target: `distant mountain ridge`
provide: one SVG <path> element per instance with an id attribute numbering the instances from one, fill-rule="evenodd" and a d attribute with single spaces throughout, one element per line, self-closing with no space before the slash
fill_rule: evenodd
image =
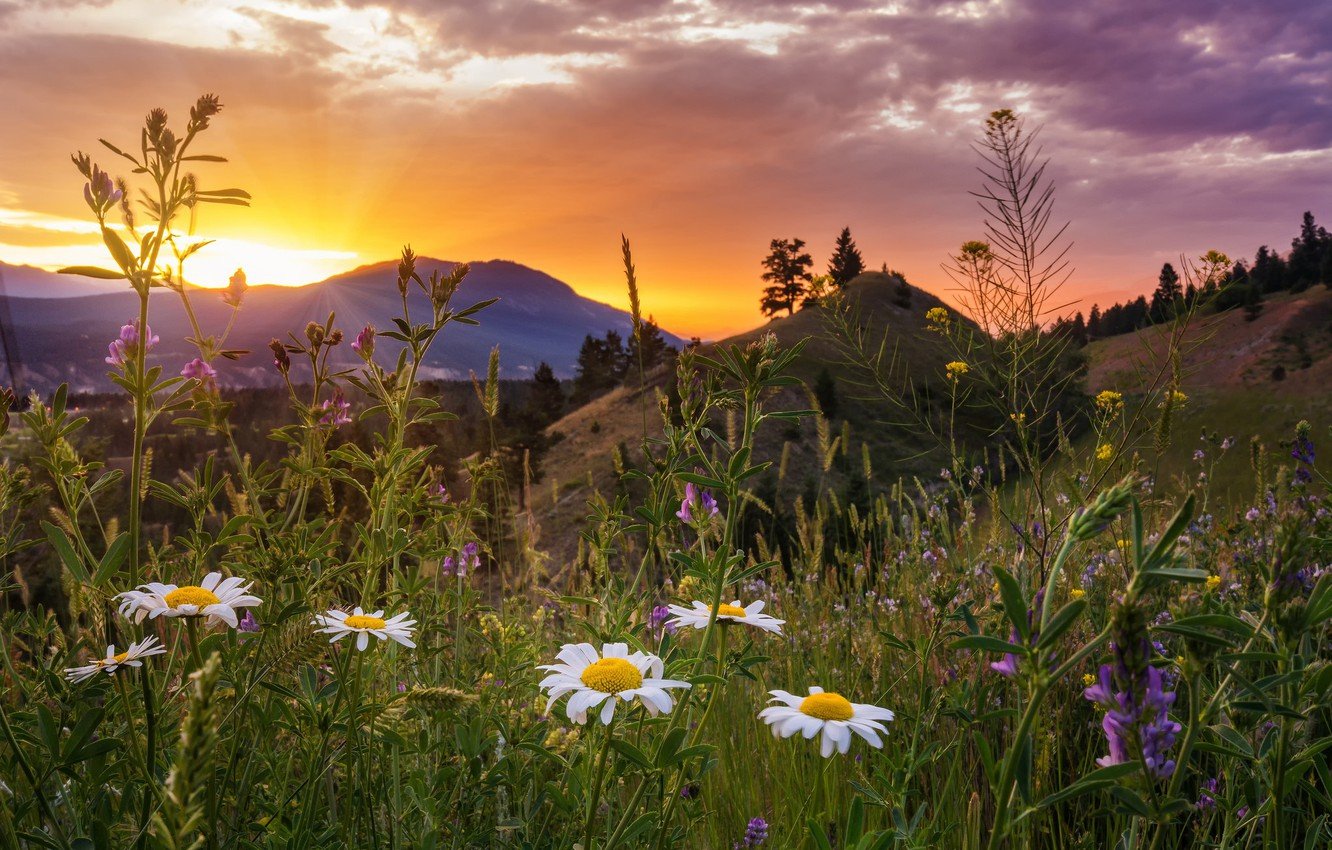
<path id="1" fill-rule="evenodd" d="M 549 363 L 559 377 L 571 377 L 585 335 L 601 336 L 611 329 L 627 336 L 633 323 L 627 312 L 582 296 L 565 283 L 545 273 L 508 260 L 475 261 L 454 300 L 455 309 L 494 297 L 500 300 L 477 316 L 481 326 L 450 325 L 435 345 L 422 371 L 423 377 L 441 379 L 465 378 L 472 371 L 484 373 L 492 347 L 499 345 L 502 378 L 528 378 L 542 360 Z M 249 290 L 226 347 L 250 351 L 239 362 L 216 361 L 223 385 L 262 386 L 279 382 L 266 347 L 270 339 L 300 334 L 309 321 L 323 322 L 332 312 L 347 341 L 336 351 L 335 365 L 348 366 L 358 362 L 349 342 L 366 323 L 385 330 L 402 308 L 395 282 L 397 261 L 386 261 L 365 266 L 301 287 L 257 286 Z M 6 297 L 28 385 L 44 392 L 65 381 L 78 391 L 108 390 L 106 348 L 123 324 L 137 314 L 137 297 L 123 285 L 112 293 L 57 297 Z M 150 296 L 150 325 L 161 341 L 149 358 L 173 371 L 196 355 L 185 339 L 191 331 L 178 295 L 163 289 Z M 217 290 L 193 289 L 190 301 L 205 333 L 221 333 L 231 313 Z M 66 277 L 32 268 L 21 291 L 65 284 Z M 407 303 L 416 322 L 430 310 L 427 296 L 413 285 Z M 434 271 L 448 273 L 457 262 L 418 257 L 417 270 L 424 278 Z M 375 357 L 387 366 L 397 357 L 397 343 L 380 338 Z M 684 345 L 680 338 L 665 333 L 671 345 Z M 3 266 L 7 279 L 15 267 Z"/>

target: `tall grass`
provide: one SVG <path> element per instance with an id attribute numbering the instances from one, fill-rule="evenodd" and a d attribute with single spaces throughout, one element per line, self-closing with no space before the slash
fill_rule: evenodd
<path id="1" fill-rule="evenodd" d="M 494 453 L 469 459 L 467 486 L 448 494 L 413 430 L 448 415 L 420 391 L 415 371 L 448 323 L 483 321 L 486 302 L 454 307 L 468 270 L 422 279 L 406 249 L 394 281 L 404 306 L 382 329 L 353 329 L 359 369 L 331 369 L 331 350 L 349 341 L 332 316 L 271 347 L 289 393 L 291 422 L 271 435 L 288 448 L 281 464 L 252 464 L 231 442 L 228 404 L 209 370 L 193 364 L 177 377 L 151 359 L 147 289 L 167 284 L 188 300 L 181 255 L 169 277 L 156 258 L 178 244 L 174 217 L 206 198 L 243 202 L 240 190 L 201 193 L 186 149 L 155 110 L 136 155 L 114 150 L 152 183 L 142 213 L 88 156 L 75 158 L 116 267 L 77 272 L 124 279 L 145 297 L 110 366 L 140 437 L 154 420 L 214 442 L 195 469 L 162 474 L 136 438 L 129 479 L 86 458 L 86 427 L 60 390 L 14 420 L 35 448 L 29 462 L 0 464 L 0 558 L 39 548 L 65 588 L 66 610 L 29 606 L 0 614 L 5 688 L 0 692 L 0 843 L 23 847 L 742 847 L 1314 847 L 1328 841 L 1332 583 L 1326 572 L 1329 507 L 1307 423 L 1283 446 L 1254 451 L 1252 504 L 1220 504 L 1203 477 L 1168 485 L 1147 475 L 1182 393 L 1178 379 L 1081 400 L 1096 439 L 1081 449 L 1044 405 L 1075 384 L 1028 322 L 996 348 L 977 329 L 956 336 L 966 369 L 951 368 L 952 404 L 990 404 L 999 415 L 993 454 L 925 415 L 953 456 L 936 480 L 899 482 L 856 501 L 830 482 L 796 495 L 777 459 L 759 456 L 759 435 L 817 412 L 781 406 L 802 346 L 780 347 L 775 338 L 680 353 L 674 394 L 661 400 L 662 437 L 644 438 L 638 467 L 620 457 L 621 488 L 591 501 L 578 558 L 554 591 L 530 522 L 514 516 Z M 778 738 L 758 715 L 777 690 L 803 697 L 812 685 L 896 714 L 882 737 L 854 738 L 846 752 L 821 758 L 819 731 Z M 579 723 L 571 695 L 547 699 L 557 652 L 584 641 L 593 653 L 632 659 L 641 679 L 665 678 L 669 699 L 623 698 L 606 724 L 599 704 Z M 207 591 L 212 571 L 244 580 L 256 602 L 236 602 L 237 621 L 207 620 L 164 587 L 125 597 L 146 581 Z M 866 387 L 903 412 L 911 400 L 873 358 L 860 357 Z M 372 443 L 331 445 L 330 436 L 352 416 L 382 425 Z M 189 519 L 170 528 L 143 527 L 141 502 L 166 500 Z M 1047 265 L 1009 261 L 1037 283 L 1004 309 L 1037 309 Z M 784 555 L 746 517 L 789 515 Z M 477 394 L 490 419 L 497 416 L 498 351 Z M 736 601 L 782 619 L 775 632 L 755 627 L 726 607 Z M 182 139 L 192 143 L 221 107 L 202 98 Z M 168 651 L 139 659 L 106 653 L 151 636 Z M 200 362 L 221 365 L 230 352 L 197 328 Z M 410 316 L 405 293 L 415 285 L 430 295 L 430 315 Z M 826 457 L 849 443 L 821 422 Z M 868 353 L 864 337 L 842 337 L 849 359 Z M 753 492 L 765 476 L 778 482 L 770 504 Z M 663 606 L 699 603 L 696 622 Z M 387 638 L 395 614 L 407 615 L 400 641 Z M 371 629 L 330 642 L 343 622 Z M 1243 464 L 1227 444 L 1211 463 Z M 626 240 L 622 247 L 631 288 L 637 280 Z M 372 400 L 351 410 L 348 385 Z M 87 679 L 65 671 L 101 660 Z"/>

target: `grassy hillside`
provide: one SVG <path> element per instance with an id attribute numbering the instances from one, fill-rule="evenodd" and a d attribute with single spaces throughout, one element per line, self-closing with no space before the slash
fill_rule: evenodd
<path id="1" fill-rule="evenodd" d="M 771 401 L 775 407 L 810 408 L 812 389 L 821 371 L 827 369 L 835 384 L 836 411 L 821 421 L 811 416 L 798 425 L 769 427 L 758 440 L 764 456 L 777 460 L 787 451 L 782 478 L 769 482 L 789 494 L 800 492 L 827 475 L 839 484 L 848 476 L 862 476 L 867 446 L 873 483 L 883 487 L 903 476 L 936 472 L 943 459 L 934 441 L 911 426 L 890 421 L 892 414 L 880 400 L 858 398 L 864 393 L 846 379 L 848 371 L 825 329 L 825 308 L 811 307 L 714 344 L 718 346 L 746 345 L 766 333 L 773 333 L 785 348 L 807 339 L 805 350 L 793 371 L 805 386 L 786 390 Z M 545 462 L 546 479 L 532 495 L 532 506 L 543 535 L 537 544 L 562 562 L 577 549 L 577 539 L 570 531 L 588 514 L 586 503 L 593 492 L 612 493 L 617 483 L 612 452 L 627 451 L 633 463 L 641 458 L 640 446 L 645 432 L 654 438 L 662 433 L 657 398 L 675 380 L 672 372 L 663 368 L 648 377 L 646 391 L 636 386 L 621 388 L 574 411 L 549 428 L 563 437 Z M 942 383 L 943 365 L 950 358 L 938 337 L 924 330 L 926 310 L 944 304 L 934 296 L 913 287 L 909 307 L 896 303 L 897 278 L 878 272 L 862 274 L 847 287 L 846 298 L 858 307 L 861 320 L 884 331 L 904 362 L 910 363 L 914 381 Z M 827 448 L 835 441 L 837 446 L 825 471 Z"/>
<path id="2" fill-rule="evenodd" d="M 1332 423 L 1332 400 L 1327 391 L 1332 377 L 1332 291 L 1320 287 L 1300 293 L 1283 293 L 1264 302 L 1263 312 L 1250 322 L 1240 309 L 1198 318 L 1186 333 L 1181 360 L 1182 388 L 1190 401 L 1175 417 L 1171 443 L 1157 471 L 1159 476 L 1196 476 L 1200 466 L 1192 459 L 1194 451 L 1204 447 L 1199 438 L 1204 432 L 1237 438 L 1239 446 L 1211 472 L 1214 493 L 1249 487 L 1247 440 L 1256 435 L 1272 450 L 1291 437 L 1295 424 L 1305 418 L 1321 429 Z M 1168 330 L 1154 327 L 1092 343 L 1088 348 L 1090 364 L 1087 386 L 1092 392 L 1110 387 L 1130 395 L 1153 379 L 1162 366 Z M 1249 493 L 1235 492 L 1238 500 Z"/>

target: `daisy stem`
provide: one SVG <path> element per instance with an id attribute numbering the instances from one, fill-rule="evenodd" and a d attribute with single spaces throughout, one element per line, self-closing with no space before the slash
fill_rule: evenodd
<path id="1" fill-rule="evenodd" d="M 695 729 L 690 741 L 690 747 L 697 744 L 707 723 L 713 707 L 722 688 L 723 684 L 714 684 L 710 689 L 704 712 Z M 724 624 L 720 629 L 716 660 L 716 675 L 722 679 L 725 675 L 725 657 L 728 631 Z"/>
<path id="2" fill-rule="evenodd" d="M 582 844 L 583 850 L 592 850 L 591 841 L 596 814 L 600 801 L 601 791 L 604 778 L 616 720 L 612 717 L 612 722 L 606 726 L 605 739 L 600 753 L 591 795 L 589 796 L 583 841 Z M 612 694 L 611 699 L 616 699 Z"/>
<path id="3" fill-rule="evenodd" d="M 146 733 L 145 767 L 155 794 L 157 790 L 155 779 L 156 713 L 153 698 L 149 667 L 146 663 L 140 670 L 141 685 L 145 709 Z M 140 817 L 137 846 L 141 848 L 146 845 L 149 818 L 151 811 L 149 795 L 144 795 Z"/>
<path id="4" fill-rule="evenodd" d="M 199 649 L 199 639 L 197 617 L 186 617 L 187 630 L 189 634 L 190 649 L 192 665 L 193 670 L 201 669 L 203 665 Z"/>
<path id="5" fill-rule="evenodd" d="M 130 703 L 130 695 L 123 676 L 114 676 L 124 712 L 127 725 L 127 733 L 135 760 L 140 766 L 146 783 L 152 794 L 156 797 L 157 789 L 140 743 L 139 737 L 135 725 L 135 718 Z"/>

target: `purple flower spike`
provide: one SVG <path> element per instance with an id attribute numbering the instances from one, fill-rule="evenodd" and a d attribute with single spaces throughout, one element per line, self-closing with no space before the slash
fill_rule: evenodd
<path id="1" fill-rule="evenodd" d="M 368 362 L 372 359 L 375 347 L 375 341 L 376 331 L 373 326 L 367 324 L 357 335 L 354 341 L 352 342 L 351 347 L 364 361 Z"/>
<path id="2" fill-rule="evenodd" d="M 694 483 L 686 483 L 684 497 L 681 504 L 681 508 L 676 512 L 676 516 L 685 523 L 691 523 L 718 515 L 719 509 L 716 501 L 709 491 L 701 491 Z M 695 511 L 699 512 L 696 517 Z"/>
<path id="3" fill-rule="evenodd" d="M 1084 697 L 1107 710 L 1101 726 L 1107 738 L 1109 754 L 1096 761 L 1101 766 L 1137 761 L 1139 752 L 1149 775 L 1158 780 L 1169 778 L 1176 770 L 1176 762 L 1168 756 L 1182 727 L 1168 717 L 1177 694 L 1167 690 L 1161 668 L 1149 665 L 1150 649 L 1144 619 L 1131 603 L 1120 603 L 1116 612 L 1116 641 L 1113 645 L 1114 663 L 1100 667 L 1098 681 L 1084 690 Z"/>
<path id="4" fill-rule="evenodd" d="M 201 381 L 202 382 L 210 382 L 216 378 L 217 374 L 216 370 L 209 364 L 200 358 L 195 358 L 184 366 L 180 374 L 184 377 Z"/>
<path id="5" fill-rule="evenodd" d="M 346 424 L 350 424 L 352 420 L 350 414 L 351 404 L 344 397 L 341 388 L 336 388 L 332 398 L 324 401 L 321 406 L 323 413 L 320 419 L 321 424 L 330 425 L 336 427 Z"/>
<path id="6" fill-rule="evenodd" d="M 735 843 L 733 848 L 751 848 L 761 846 L 768 838 L 768 823 L 761 817 L 755 817 L 749 821 L 743 840 Z"/>
<path id="7" fill-rule="evenodd" d="M 127 324 L 122 326 L 118 338 L 112 341 L 108 347 L 109 356 L 105 358 L 105 362 L 117 368 L 123 368 L 138 355 L 141 338 L 138 326 L 138 319 L 133 319 Z M 146 340 L 143 351 L 146 355 L 159 341 L 159 337 L 153 334 L 151 327 L 145 325 L 146 333 L 141 336 Z"/>

